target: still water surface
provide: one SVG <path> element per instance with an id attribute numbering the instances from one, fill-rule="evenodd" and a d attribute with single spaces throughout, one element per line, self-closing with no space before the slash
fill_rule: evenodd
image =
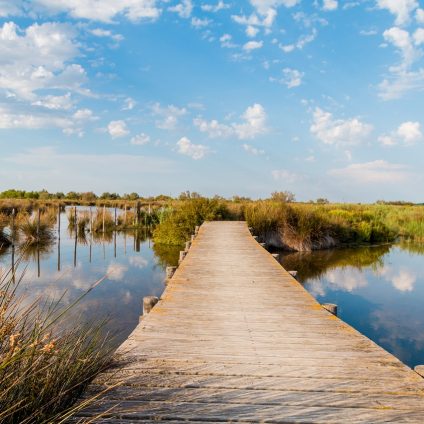
<path id="1" fill-rule="evenodd" d="M 281 255 L 280 261 L 287 270 L 298 270 L 298 279 L 311 294 L 321 303 L 337 303 L 339 317 L 396 356 L 411 367 L 424 363 L 424 244 L 400 243 L 401 244 L 349 249 L 343 249 L 304 253 L 285 254 Z"/>
<path id="2" fill-rule="evenodd" d="M 404 244 L 321 251 L 310 253 L 281 254 L 280 261 L 287 270 L 298 270 L 298 279 L 318 301 L 339 304 L 339 317 L 411 366 L 424 363 L 424 244 Z M 164 288 L 165 266 L 177 264 L 180 247 L 154 246 L 146 233 L 133 231 L 102 236 L 77 238 L 69 231 L 66 214 L 62 213 L 60 243 L 57 234 L 54 242 L 40 250 L 29 251 L 19 269 L 18 274 L 26 268 L 23 286 L 28 299 L 58 299 L 63 295 L 62 303 L 67 306 L 84 293 L 99 279 L 106 275 L 106 279 L 80 301 L 73 315 L 84 321 L 109 317 L 108 329 L 117 334 L 116 343 L 122 342 L 137 324 L 142 311 L 141 302 L 143 296 L 152 295 L 160 296 Z M 11 248 L 0 253 L 0 268 L 7 269 L 11 263 Z"/>

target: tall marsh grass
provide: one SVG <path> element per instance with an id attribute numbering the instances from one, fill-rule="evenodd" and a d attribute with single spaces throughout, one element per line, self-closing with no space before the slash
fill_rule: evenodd
<path id="1" fill-rule="evenodd" d="M 17 224 L 19 231 L 24 238 L 27 245 L 35 243 L 42 244 L 49 244 L 54 238 L 54 233 L 53 229 L 55 217 L 51 214 L 47 213 L 41 213 L 39 218 L 38 213 L 34 213 L 30 215 L 23 213 L 18 215 Z"/>
<path id="2" fill-rule="evenodd" d="M 64 330 L 63 322 L 67 317 L 68 309 L 60 309 L 57 304 L 47 305 L 43 308 L 36 303 L 25 305 L 25 299 L 17 295 L 17 284 L 14 280 L 11 270 L 0 275 L 0 422 L 4 424 L 49 422 L 60 423 L 73 414 L 80 406 L 72 406 L 83 390 L 94 377 L 109 365 L 112 352 L 102 332 L 103 327 L 102 323 L 92 326 L 75 326 L 71 329 Z"/>
<path id="3" fill-rule="evenodd" d="M 363 244 L 392 242 L 399 238 L 424 241 L 424 206 L 396 205 L 317 204 L 288 203 L 276 200 L 267 200 L 236 202 L 214 199 L 197 198 L 172 203 L 158 214 L 159 222 L 153 233 L 156 243 L 180 244 L 186 241 L 196 226 L 207 220 L 232 219 L 243 219 L 263 241 L 274 247 L 294 251 L 306 251 L 327 248 L 345 244 Z"/>
<path id="4" fill-rule="evenodd" d="M 0 213 L 0 249 L 4 248 L 10 245 L 11 243 L 10 238 L 6 232 L 5 229 L 8 225 L 8 217 L 5 215 Z"/>
<path id="5" fill-rule="evenodd" d="M 159 222 L 153 232 L 153 236 L 156 243 L 163 244 L 178 245 L 182 244 L 191 237 L 189 236 L 194 233 L 195 226 L 200 225 L 205 221 L 228 219 L 232 218 L 231 213 L 224 202 L 216 199 L 198 198 L 193 198 L 187 200 L 181 201 L 163 210 L 158 215 Z"/>

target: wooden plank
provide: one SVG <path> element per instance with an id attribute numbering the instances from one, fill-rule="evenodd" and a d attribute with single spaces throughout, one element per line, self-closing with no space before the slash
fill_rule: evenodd
<path id="1" fill-rule="evenodd" d="M 203 224 L 187 255 L 169 282 L 159 302 L 137 327 L 118 351 L 116 367 L 102 375 L 89 388 L 86 397 L 101 391 L 113 383 L 121 383 L 81 413 L 81 417 L 93 417 L 108 410 L 106 416 L 93 420 L 99 423 L 155 422 L 164 420 L 171 424 L 188 421 L 192 423 L 211 422 L 339 423 L 424 422 L 424 380 L 404 364 L 361 334 L 323 309 L 303 287 L 294 279 L 251 236 L 244 222 L 214 222 Z"/>

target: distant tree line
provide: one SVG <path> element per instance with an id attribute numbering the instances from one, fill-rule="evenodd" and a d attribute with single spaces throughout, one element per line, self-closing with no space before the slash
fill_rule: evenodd
<path id="1" fill-rule="evenodd" d="M 119 195 L 121 194 L 115 193 L 105 192 L 99 195 L 91 191 L 85 192 L 81 192 L 71 191 L 66 193 L 60 192 L 51 193 L 44 189 L 39 191 L 30 191 L 11 189 L 0 192 L 0 199 L 24 199 L 47 200 L 64 200 L 87 201 L 89 202 L 99 200 L 138 200 L 143 198 L 138 193 L 134 192 L 127 194 Z M 172 197 L 161 195 L 152 198 L 152 200 L 168 200 Z"/>
<path id="2" fill-rule="evenodd" d="M 29 191 L 13 189 L 8 189 L 0 193 L 0 199 L 24 199 L 47 200 L 67 200 L 87 202 L 93 202 L 97 200 L 127 200 L 131 201 L 142 200 L 156 201 L 185 200 L 207 198 L 196 192 L 184 191 L 178 196 L 174 197 L 166 195 L 161 195 L 149 197 L 143 197 L 136 192 L 121 194 L 114 192 L 105 192 L 99 195 L 91 191 L 85 192 L 81 192 L 71 191 L 66 193 L 62 192 L 51 193 L 45 189 L 38 191 Z M 273 191 L 269 197 L 264 199 L 285 203 L 292 203 L 296 202 L 296 195 L 290 191 Z M 241 203 L 254 201 L 249 197 L 235 195 L 228 198 L 218 195 L 216 195 L 209 198 L 216 200 L 225 201 L 231 201 L 235 203 Z M 404 201 L 391 201 L 379 200 L 374 203 L 381 205 L 409 206 L 416 205 L 412 202 Z M 327 198 L 318 198 L 315 200 L 310 200 L 306 203 L 325 205 L 331 203 Z"/>

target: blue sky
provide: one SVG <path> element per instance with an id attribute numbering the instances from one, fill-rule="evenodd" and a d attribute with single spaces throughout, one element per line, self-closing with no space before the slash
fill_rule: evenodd
<path id="1" fill-rule="evenodd" d="M 292 190 L 300 201 L 325 197 L 335 201 L 374 201 L 378 199 L 424 201 L 420 190 L 424 181 L 423 91 L 424 85 L 424 3 L 420 0 L 252 0 L 248 1 L 132 0 L 0 0 L 0 191 L 9 188 L 58 190 L 137 192 L 143 195 L 166 194 L 176 195 L 187 189 L 209 195 L 265 197 L 275 190 Z"/>

